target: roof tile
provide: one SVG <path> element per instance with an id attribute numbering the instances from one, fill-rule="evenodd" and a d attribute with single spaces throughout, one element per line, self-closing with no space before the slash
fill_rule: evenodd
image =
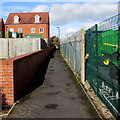
<path id="1" fill-rule="evenodd" d="M 35 17 L 34 19 L 35 15 L 39 15 L 41 19 L 40 23 L 44 23 L 45 24 L 49 23 L 49 12 L 30 12 L 32 13 L 29 12 L 27 13 L 10 13 L 7 19 L 6 24 L 17 24 L 15 23 L 14 22 L 14 16 L 16 15 L 20 17 L 19 25 L 20 24 L 31 24 L 35 23 Z"/>

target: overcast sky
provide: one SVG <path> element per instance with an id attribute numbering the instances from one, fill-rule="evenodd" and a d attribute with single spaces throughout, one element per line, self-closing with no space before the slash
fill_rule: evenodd
<path id="1" fill-rule="evenodd" d="M 104 0 L 104 3 L 103 0 L 35 0 L 32 2 L 33 0 L 24 0 L 24 2 L 21 2 L 21 0 L 5 0 L 0 3 L 0 11 L 2 7 L 2 12 L 0 12 L 0 13 L 0 17 L 4 18 L 4 21 L 6 21 L 6 19 L 9 13 L 26 12 L 50 12 L 50 21 L 51 25 L 50 26 L 50 30 L 51 36 L 56 35 L 58 35 L 58 31 L 57 28 L 59 25 L 61 32 L 61 37 L 68 36 L 76 32 L 82 28 L 83 28 L 87 29 L 95 24 L 108 18 L 117 14 L 118 12 L 118 1 L 120 0 Z"/>

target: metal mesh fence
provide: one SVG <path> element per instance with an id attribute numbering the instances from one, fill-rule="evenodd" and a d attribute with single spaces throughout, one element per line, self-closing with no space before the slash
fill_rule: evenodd
<path id="1" fill-rule="evenodd" d="M 80 31 L 76 33 L 70 37 L 66 37 L 62 42 L 61 40 L 61 50 L 64 57 L 70 66 L 76 74 L 80 77 L 81 62 L 80 60 L 81 56 L 80 51 L 81 49 L 80 44 L 81 46 L 80 32 Z"/>
<path id="2" fill-rule="evenodd" d="M 92 87 L 96 93 L 101 99 L 108 107 L 112 113 L 116 116 L 120 116 L 119 102 L 120 86 L 119 81 L 120 61 L 120 50 L 119 45 L 120 47 L 119 33 L 120 21 L 119 14 L 106 20 L 98 24 L 97 24 L 88 30 L 86 32 L 86 54 L 89 54 L 90 56 L 87 63 L 86 64 L 86 78 L 89 82 Z"/>
<path id="3" fill-rule="evenodd" d="M 120 71 L 120 14 L 117 15 L 112 17 L 100 23 L 95 25 L 86 31 L 85 38 L 85 54 L 89 56 L 85 63 L 85 78 L 89 83 L 99 98 L 105 103 L 112 113 L 116 116 L 120 116 L 120 79 L 119 75 Z M 69 64 L 70 66 L 77 75 L 81 78 L 81 68 L 82 70 L 81 63 L 81 56 L 82 58 L 81 52 L 83 45 L 82 47 L 82 42 L 80 32 L 77 32 L 77 33 L 73 35 L 70 37 L 65 38 L 61 43 L 61 50 L 64 57 Z"/>

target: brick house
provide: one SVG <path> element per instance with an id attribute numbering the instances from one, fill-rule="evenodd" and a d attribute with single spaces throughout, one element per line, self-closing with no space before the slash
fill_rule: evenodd
<path id="1" fill-rule="evenodd" d="M 29 13 L 29 12 L 27 13 L 10 13 L 8 17 L 5 25 L 6 37 L 8 37 L 8 35 L 9 31 L 13 33 L 18 32 L 16 33 L 21 33 L 22 35 L 22 37 L 37 37 L 37 36 L 39 37 L 40 36 L 47 39 L 49 38 L 49 12 L 35 12 Z"/>
<path id="2" fill-rule="evenodd" d="M 3 38 L 4 37 L 5 27 L 4 22 L 2 18 L 0 18 L 0 38 Z"/>

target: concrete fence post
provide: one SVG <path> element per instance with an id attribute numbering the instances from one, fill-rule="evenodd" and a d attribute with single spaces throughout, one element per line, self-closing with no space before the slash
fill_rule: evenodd
<path id="1" fill-rule="evenodd" d="M 81 56 L 81 83 L 84 84 L 85 82 L 85 33 L 84 29 L 81 29 L 80 33 L 81 37 L 80 35 L 81 39 L 81 54 L 80 52 Z"/>
<path id="2" fill-rule="evenodd" d="M 74 54 L 74 72 L 76 72 L 76 36 L 74 36 L 74 50 L 73 48 Z"/>
<path id="3" fill-rule="evenodd" d="M 71 54 L 70 56 L 71 50 L 70 41 L 70 37 L 68 37 L 69 41 L 69 45 L 68 52 L 69 50 L 68 55 L 68 61 L 70 65 L 71 59 Z"/>

